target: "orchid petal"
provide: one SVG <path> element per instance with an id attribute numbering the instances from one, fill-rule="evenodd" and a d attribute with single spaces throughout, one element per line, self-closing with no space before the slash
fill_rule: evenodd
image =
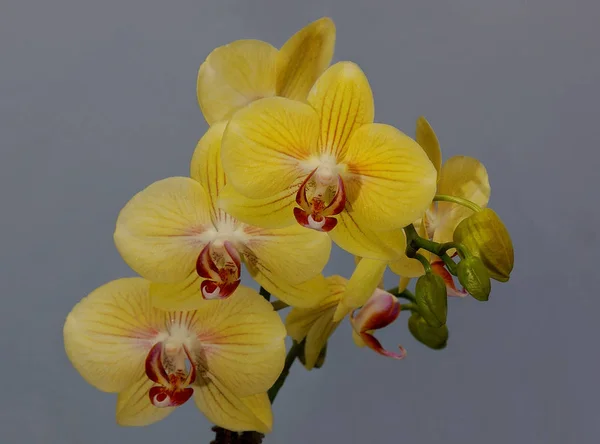
<path id="1" fill-rule="evenodd" d="M 333 316 L 337 305 L 342 296 L 346 286 L 346 279 L 339 276 L 331 276 L 326 279 L 328 286 L 328 294 L 323 296 L 318 305 L 310 308 L 293 308 L 288 315 L 286 319 L 286 325 L 288 333 L 292 338 L 298 342 L 305 340 L 305 345 L 304 349 L 305 357 L 305 367 L 309 370 L 314 367 L 319 357 L 321 351 L 326 344 L 329 338 L 339 325 L 339 322 L 333 322 Z"/>
<path id="2" fill-rule="evenodd" d="M 399 360 L 406 358 L 406 350 L 400 345 L 398 345 L 400 352 L 392 352 L 383 348 L 379 340 L 369 333 L 362 333 L 361 338 L 369 348 L 384 356 Z"/>
<path id="3" fill-rule="evenodd" d="M 203 279 L 194 271 L 184 280 L 174 283 L 151 283 L 150 288 L 150 293 L 153 306 L 159 309 L 169 311 L 183 311 L 194 310 L 206 302 L 201 293 L 201 286 Z"/>
<path id="4" fill-rule="evenodd" d="M 395 296 L 380 289 L 376 289 L 363 307 L 358 312 L 358 314 L 353 313 L 350 319 L 354 334 L 355 343 L 359 346 L 366 345 L 380 354 L 397 359 L 402 359 L 405 354 L 404 349 L 400 347 L 401 353 L 396 353 L 385 350 L 377 339 L 372 334 L 373 330 L 384 328 L 396 320 L 400 312 L 401 307 Z"/>
<path id="5" fill-rule="evenodd" d="M 277 95 L 296 100 L 305 100 L 309 91 L 317 79 L 330 63 L 334 52 L 336 30 L 333 22 L 330 18 L 324 17 L 307 25 L 291 37 L 283 46 L 277 56 Z"/>
<path id="6" fill-rule="evenodd" d="M 352 316 L 351 321 L 354 330 L 360 334 L 372 330 L 380 329 L 385 327 L 397 319 L 400 312 L 400 304 L 395 296 L 381 289 L 375 289 L 372 295 L 365 304 L 358 312 L 358 314 Z"/>
<path id="7" fill-rule="evenodd" d="M 405 277 L 400 277 L 398 289 L 399 292 L 402 292 L 407 288 L 411 281 L 411 278 Z"/>
<path id="8" fill-rule="evenodd" d="M 456 156 L 447 160 L 442 167 L 437 193 L 466 199 L 482 207 L 487 205 L 490 194 L 490 188 L 487 171 L 483 164 L 476 159 L 465 156 Z M 457 204 L 446 202 L 438 202 L 436 218 L 440 221 L 434 233 L 433 241 L 441 243 L 452 242 L 454 231 L 461 221 L 473 214 L 473 210 Z"/>
<path id="9" fill-rule="evenodd" d="M 431 203 L 436 191 L 436 171 L 426 154 L 416 142 L 392 126 L 380 124 L 371 124 L 363 126 L 354 133 L 348 145 L 347 155 L 343 158 L 348 170 L 342 175 L 346 186 L 347 202 L 346 207 L 360 224 L 367 225 L 377 230 L 390 230 L 403 227 L 420 217 Z"/>
<path id="10" fill-rule="evenodd" d="M 244 232 L 248 239 L 244 244 L 243 253 L 245 262 L 272 280 L 283 280 L 290 284 L 297 284 L 305 281 L 320 273 L 328 262 L 331 249 L 331 240 L 327 234 L 313 230 L 308 230 L 298 225 L 294 225 L 286 228 L 266 229 L 249 226 L 244 226 Z"/>
<path id="11" fill-rule="evenodd" d="M 143 277 L 156 282 L 177 282 L 186 279 L 194 269 L 197 257 L 206 243 L 202 236 L 205 231 L 212 227 L 209 200 L 206 192 L 199 183 L 189 178 L 181 177 L 172 177 L 154 183 L 134 196 L 121 211 L 117 220 L 114 240 L 120 254 L 130 267 Z"/>
<path id="12" fill-rule="evenodd" d="M 372 92 L 368 81 L 362 70 L 355 64 L 351 62 L 339 62 L 327 69 L 314 85 L 308 97 L 308 101 L 317 111 L 321 124 L 320 147 L 321 152 L 332 155 L 338 159 L 344 158 L 350 138 L 355 131 L 363 125 L 372 123 L 374 116 L 374 105 Z"/>
<path id="13" fill-rule="evenodd" d="M 88 383 L 103 391 L 118 392 L 132 384 L 143 370 L 146 356 L 164 325 L 164 314 L 150 306 L 149 282 L 139 278 L 124 278 L 107 283 L 92 292 L 75 306 L 69 314 L 64 325 L 64 342 L 67 355 L 75 368 Z"/>
<path id="14" fill-rule="evenodd" d="M 237 191 L 251 198 L 266 198 L 290 189 L 297 190 L 307 173 L 301 164 L 316 152 L 319 129 L 318 116 L 309 105 L 280 97 L 274 97 L 254 102 L 235 114 L 228 125 L 224 136 L 221 155 L 224 169 L 230 182 Z"/>
<path id="15" fill-rule="evenodd" d="M 223 120 L 229 119 L 235 111 L 260 98 L 273 96 L 275 94 L 277 62 L 277 49 L 265 42 L 257 40 L 238 40 L 217 48 L 211 52 L 199 69 L 197 81 L 197 94 L 198 102 L 207 122 L 211 124 Z"/>
<path id="16" fill-rule="evenodd" d="M 439 181 L 442 162 L 442 156 L 439 142 L 435 133 L 427 120 L 422 116 L 417 119 L 416 126 L 416 141 L 423 149 L 434 166 L 438 174 L 438 179 Z"/>
<path id="17" fill-rule="evenodd" d="M 259 199 L 251 199 L 238 192 L 228 183 L 221 192 L 219 202 L 220 207 L 233 217 L 245 223 L 266 228 L 282 228 L 297 224 L 293 211 L 296 204 L 295 200 L 296 192 L 293 188 L 289 188 L 275 195 Z"/>
<path id="18" fill-rule="evenodd" d="M 174 411 L 176 407 L 156 407 L 151 403 L 148 393 L 155 383 L 146 377 L 146 373 L 140 373 L 138 377 L 133 384 L 123 391 L 119 393 L 117 400 L 116 413 L 116 419 L 118 424 L 124 426 L 146 426 L 164 419 Z"/>
<path id="19" fill-rule="evenodd" d="M 327 233 L 338 246 L 352 254 L 357 256 L 370 258 L 380 260 L 392 261 L 400 258 L 406 247 L 405 235 L 401 229 L 390 231 L 376 231 L 369 229 L 367 225 L 358 223 L 350 212 L 345 211 L 336 216 L 338 222 L 335 228 Z"/>
<path id="20" fill-rule="evenodd" d="M 190 351 L 200 372 L 205 368 L 213 374 L 218 375 L 220 382 L 239 396 L 245 396 L 267 391 L 275 381 L 282 370 L 285 357 L 285 347 L 284 340 L 286 333 L 284 326 L 277 313 L 273 311 L 272 305 L 255 291 L 247 287 L 239 286 L 235 293 L 226 300 L 212 300 L 200 306 L 190 324 L 189 328 L 198 338 L 200 346 Z"/>
<path id="21" fill-rule="evenodd" d="M 323 295 L 327 294 L 327 284 L 325 278 L 320 274 L 308 280 L 298 284 L 291 284 L 287 281 L 273 276 L 263 274 L 254 268 L 250 268 L 250 273 L 255 281 L 277 298 L 294 307 L 312 307 L 319 303 Z"/>
<path id="22" fill-rule="evenodd" d="M 194 400 L 199 410 L 213 423 L 228 430 L 240 432 L 245 431 L 256 431 L 267 434 L 272 428 L 272 417 L 271 406 L 267 394 L 263 393 L 245 397 L 240 397 L 229 389 L 216 377 L 211 374 L 206 374 L 200 383 L 194 385 Z"/>
<path id="23" fill-rule="evenodd" d="M 359 307 L 366 303 L 380 283 L 387 266 L 386 262 L 366 258 L 362 258 L 356 267 L 347 285 L 346 289 L 334 315 L 333 321 L 338 322 L 354 309 Z"/>
<path id="24" fill-rule="evenodd" d="M 226 183 L 226 178 L 222 167 L 220 155 L 221 143 L 226 126 L 226 122 L 220 122 L 211 126 L 199 141 L 193 154 L 190 166 L 190 177 L 199 182 L 206 191 L 209 198 L 212 222 L 215 226 L 221 220 L 227 219 L 226 215 L 219 207 L 217 203 L 221 192 Z"/>

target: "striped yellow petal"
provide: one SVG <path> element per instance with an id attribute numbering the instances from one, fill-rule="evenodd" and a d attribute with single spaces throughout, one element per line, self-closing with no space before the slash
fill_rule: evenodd
<path id="1" fill-rule="evenodd" d="M 345 211 L 337 216 L 338 223 L 334 229 L 329 232 L 330 237 L 338 246 L 354 255 L 362 257 L 368 257 L 374 259 L 391 261 L 397 259 L 403 254 L 406 247 L 405 237 L 401 229 L 390 231 L 375 231 L 368 228 L 366 224 L 360 224 L 354 218 L 352 213 Z"/>
<path id="2" fill-rule="evenodd" d="M 186 279 L 195 268 L 196 259 L 207 241 L 201 235 L 212 226 L 210 215 L 210 207 L 208 195 L 199 183 L 189 178 L 181 177 L 172 177 L 154 183 L 134 196 L 121 211 L 117 219 L 114 240 L 120 254 L 130 267 L 140 275 L 152 281 L 161 282 L 176 282 Z"/>
<path id="3" fill-rule="evenodd" d="M 309 308 L 293 308 L 288 315 L 286 319 L 286 325 L 288 333 L 293 339 L 299 342 L 305 339 L 305 367 L 309 370 L 314 367 L 319 357 L 321 351 L 330 337 L 339 325 L 339 322 L 333 322 L 333 316 L 339 301 L 341 298 L 346 286 L 346 279 L 339 276 L 332 276 L 327 278 L 328 288 L 329 293 L 321 300 L 317 306 Z"/>
<path id="4" fill-rule="evenodd" d="M 194 270 L 185 280 L 173 283 L 150 283 L 150 293 L 152 305 L 159 309 L 169 311 L 184 311 L 195 310 L 201 305 L 207 302 L 202 295 L 201 288 L 201 284 L 203 280 Z"/>
<path id="5" fill-rule="evenodd" d="M 356 219 L 377 230 L 390 230 L 403 227 L 419 218 L 431 203 L 436 190 L 436 171 L 426 154 L 416 142 L 392 126 L 381 124 L 372 124 L 363 126 L 354 133 L 348 146 L 347 154 L 343 161 L 348 169 L 343 176 L 347 195 L 347 210 L 349 205 Z"/>
<path id="6" fill-rule="evenodd" d="M 296 100 L 305 100 L 309 91 L 317 79 L 328 66 L 333 56 L 336 32 L 334 23 L 330 18 L 324 17 L 307 25 L 291 37 L 283 46 L 277 55 L 277 95 Z"/>
<path id="7" fill-rule="evenodd" d="M 68 315 L 63 330 L 65 349 L 72 364 L 87 382 L 103 391 L 116 392 L 123 390 L 136 381 L 143 368 L 147 353 L 155 342 L 159 331 L 164 323 L 164 316 L 159 312 L 151 308 L 149 294 L 149 282 L 139 278 L 123 278 L 108 283 L 95 290 L 77 304 Z"/>
<path id="8" fill-rule="evenodd" d="M 223 211 L 219 208 L 217 203 L 221 191 L 226 184 L 226 178 L 222 166 L 220 155 L 221 144 L 226 125 L 226 121 L 212 125 L 198 143 L 196 148 L 193 154 L 190 166 L 190 177 L 199 182 L 206 191 L 209 199 L 212 220 L 215 225 L 221 220 L 225 218 Z"/>
<path id="9" fill-rule="evenodd" d="M 327 284 L 324 277 L 320 274 L 306 281 L 296 284 L 291 284 L 284 279 L 278 278 L 271 275 L 261 273 L 255 268 L 249 267 L 252 278 L 273 295 L 293 307 L 310 307 L 318 304 L 322 297 L 327 294 Z"/>
<path id="10" fill-rule="evenodd" d="M 351 136 L 360 126 L 373 122 L 374 114 L 374 103 L 371 88 L 365 75 L 357 65 L 351 62 L 339 62 L 327 69 L 314 85 L 308 97 L 308 101 L 317 111 L 321 122 L 320 145 L 321 152 L 340 158 L 344 156 Z"/>
<path id="11" fill-rule="evenodd" d="M 177 407 L 167 407 L 159 408 L 152 405 L 148 393 L 154 382 L 147 378 L 145 372 L 140 371 L 139 376 L 136 381 L 118 395 L 116 410 L 116 419 L 118 424 L 124 426 L 145 426 L 159 421 L 165 418 L 174 411 Z"/>
<path id="12" fill-rule="evenodd" d="M 365 258 L 363 258 L 356 267 L 347 285 L 344 293 L 334 315 L 333 321 L 339 321 L 354 309 L 364 305 L 378 287 L 387 266 L 386 262 Z"/>
<path id="13" fill-rule="evenodd" d="M 438 174 L 438 181 L 442 163 L 442 156 L 439 142 L 435 133 L 427 120 L 422 116 L 417 119 L 416 126 L 416 141 L 423 149 L 434 166 Z"/>
<path id="14" fill-rule="evenodd" d="M 281 192 L 269 197 L 258 199 L 251 199 L 238 192 L 229 184 L 224 187 L 220 194 L 219 205 L 222 209 L 232 216 L 241 221 L 251 225 L 267 228 L 282 228 L 297 224 L 294 214 L 293 208 L 297 206 L 295 198 L 297 190 L 289 188 Z"/>
<path id="15" fill-rule="evenodd" d="M 271 430 L 273 421 L 270 403 L 267 394 L 263 393 L 241 398 L 229 389 L 216 377 L 211 374 L 206 374 L 194 388 L 194 400 L 199 410 L 213 423 L 228 430 L 240 432 L 245 431 L 255 431 L 268 434 Z"/>
<path id="16" fill-rule="evenodd" d="M 326 233 L 307 229 L 297 224 L 286 228 L 267 229 L 250 226 L 245 226 L 243 230 L 248 239 L 245 243 L 242 251 L 245 261 L 258 271 L 272 280 L 276 279 L 285 281 L 291 284 L 297 284 L 305 281 L 320 273 L 328 262 L 331 249 L 331 240 Z"/>
<path id="17" fill-rule="evenodd" d="M 272 305 L 255 291 L 249 288 L 241 286 L 226 300 L 212 300 L 200 306 L 190 327 L 195 333 L 201 345 L 201 349 L 194 351 L 201 366 L 217 376 L 224 386 L 233 391 L 236 395 L 243 396 L 266 392 L 275 381 L 282 369 L 285 357 L 285 328 L 278 314 L 273 311 Z"/>
<path id="18" fill-rule="evenodd" d="M 217 48 L 211 52 L 199 69 L 197 81 L 197 94 L 198 102 L 207 122 L 211 124 L 223 120 L 229 119 L 235 111 L 260 98 L 273 96 L 275 94 L 277 70 L 277 49 L 265 42 L 257 40 L 239 40 Z"/>
<path id="19" fill-rule="evenodd" d="M 309 105 L 279 97 L 255 101 L 235 114 L 228 125 L 224 136 L 221 155 L 224 169 L 229 181 L 237 191 L 251 198 L 267 198 L 290 189 L 297 190 L 305 176 L 311 171 L 301 164 L 308 160 L 311 155 L 316 153 L 319 130 L 319 120 L 317 114 Z"/>
<path id="20" fill-rule="evenodd" d="M 476 159 L 468 156 L 456 156 L 447 160 L 442 168 L 438 185 L 438 193 L 466 199 L 482 207 L 487 205 L 490 195 L 490 188 L 487 171 L 484 165 Z M 461 221 L 473 214 L 472 210 L 457 204 L 445 202 L 437 202 L 437 209 L 435 217 L 438 222 L 434 234 L 434 241 L 443 243 L 452 241 L 454 230 Z"/>

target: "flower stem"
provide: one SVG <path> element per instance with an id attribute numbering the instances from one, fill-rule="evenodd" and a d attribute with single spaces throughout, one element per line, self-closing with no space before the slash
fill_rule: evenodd
<path id="1" fill-rule="evenodd" d="M 261 444 L 265 435 L 257 432 L 235 432 L 216 426 L 211 429 L 216 433 L 215 439 L 209 444 Z"/>
<path id="2" fill-rule="evenodd" d="M 418 308 L 416 304 L 412 303 L 408 303 L 406 304 L 402 304 L 401 306 L 401 310 L 409 310 L 412 312 L 418 312 Z"/>
<path id="3" fill-rule="evenodd" d="M 407 256 L 419 259 L 423 264 L 426 270 L 425 264 L 423 260 L 417 252 L 419 249 L 423 249 L 432 253 L 441 258 L 444 262 L 450 273 L 456 275 L 456 265 L 452 259 L 446 254 L 446 251 L 453 248 L 457 249 L 461 258 L 469 257 L 471 254 L 467 248 L 462 244 L 454 242 L 440 243 L 428 240 L 419 236 L 414 226 L 411 224 L 403 228 L 407 238 Z"/>
<path id="4" fill-rule="evenodd" d="M 442 201 L 454 203 L 461 205 L 474 211 L 474 212 L 478 212 L 482 210 L 482 208 L 476 204 L 466 199 L 454 196 L 445 195 L 441 194 L 436 194 L 433 201 Z"/>
<path id="5" fill-rule="evenodd" d="M 412 292 L 406 289 L 404 291 L 400 292 L 398 291 L 400 287 L 395 287 L 385 291 L 391 294 L 398 298 L 401 298 L 406 299 L 412 302 L 416 302 L 415 296 L 412 293 Z"/>
<path id="6" fill-rule="evenodd" d="M 273 403 L 279 391 L 283 385 L 290 371 L 292 365 L 296 359 L 300 354 L 304 345 L 295 341 L 288 352 L 286 357 L 284 367 L 280 375 L 268 392 L 269 400 Z"/>
<path id="7" fill-rule="evenodd" d="M 260 295 L 264 297 L 267 301 L 271 301 L 270 300 L 271 295 L 270 292 L 265 289 L 261 286 L 259 292 Z"/>

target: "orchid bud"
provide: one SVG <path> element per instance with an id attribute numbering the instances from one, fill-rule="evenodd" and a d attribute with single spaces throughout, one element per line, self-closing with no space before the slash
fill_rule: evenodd
<path id="1" fill-rule="evenodd" d="M 490 276 L 484 264 L 481 259 L 475 256 L 471 256 L 460 261 L 457 267 L 457 275 L 460 283 L 474 298 L 480 301 L 487 301 L 491 290 Z"/>
<path id="2" fill-rule="evenodd" d="M 514 252 L 512 242 L 509 234 L 506 228 L 496 213 L 487 207 L 481 211 L 476 213 L 465 219 L 459 224 L 454 232 L 453 241 L 464 245 L 472 254 L 480 258 L 483 262 L 489 273 L 490 277 L 501 282 L 507 282 L 514 264 Z"/>
<path id="3" fill-rule="evenodd" d="M 418 278 L 415 289 L 416 302 L 420 312 L 425 321 L 432 327 L 441 327 L 446 323 L 447 313 L 447 295 L 446 286 L 443 278 L 436 274 L 432 273 L 428 273 Z"/>
<path id="4" fill-rule="evenodd" d="M 435 350 L 446 348 L 448 337 L 448 329 L 446 325 L 437 328 L 431 326 L 417 313 L 413 313 L 409 319 L 408 324 L 409 330 L 416 340 Z"/>

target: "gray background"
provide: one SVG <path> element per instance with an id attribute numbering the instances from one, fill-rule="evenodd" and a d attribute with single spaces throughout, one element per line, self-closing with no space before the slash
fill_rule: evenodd
<path id="1" fill-rule="evenodd" d="M 72 306 L 92 289 L 113 278 L 131 274 L 112 245 L 112 232 L 118 209 L 137 191 L 158 178 L 185 174 L 195 143 L 207 128 L 194 98 L 197 66 L 214 47 L 239 38 L 259 38 L 279 46 L 295 31 L 323 14 L 334 18 L 339 33 L 335 60 L 356 60 L 366 72 L 374 89 L 377 120 L 395 125 L 412 135 L 416 116 L 425 113 L 439 135 L 445 159 L 456 154 L 476 155 L 488 167 L 492 189 L 491 204 L 512 231 L 517 266 L 509 283 L 494 286 L 492 298 L 486 305 L 473 300 L 452 300 L 450 318 L 451 339 L 448 349 L 436 353 L 411 340 L 403 321 L 379 334 L 388 348 L 402 342 L 410 356 L 400 363 L 354 347 L 347 324 L 334 335 L 325 368 L 310 373 L 296 366 L 275 405 L 275 430 L 266 443 L 300 443 L 597 443 L 600 436 L 598 374 L 598 236 L 599 216 L 597 190 L 599 148 L 600 6 L 595 0 L 313 1 L 5 1 L 0 2 L 0 188 L 1 376 L 0 443 L 207 443 L 211 436 L 208 422 L 189 404 L 160 424 L 140 429 L 119 428 L 114 421 L 114 397 L 89 387 L 70 365 L 62 347 L 62 322 Z M 327 272 L 349 275 L 353 260 L 337 250 Z"/>

